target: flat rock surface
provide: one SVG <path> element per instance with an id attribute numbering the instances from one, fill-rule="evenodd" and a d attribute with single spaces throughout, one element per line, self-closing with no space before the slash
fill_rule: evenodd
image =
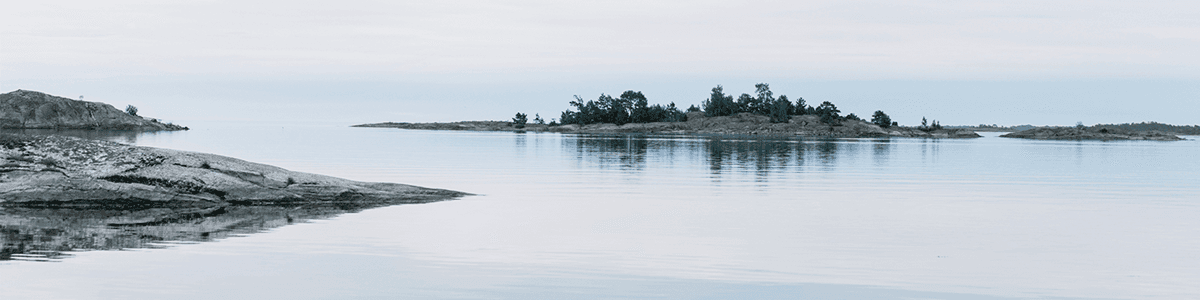
<path id="1" fill-rule="evenodd" d="M 217 155 L 128 145 L 112 142 L 67 137 L 14 134 L 0 134 L 0 206 L 94 208 L 120 209 L 166 207 L 173 208 L 201 208 L 234 205 L 271 205 L 313 203 L 368 202 L 405 203 L 431 202 L 467 195 L 461 192 L 390 183 L 367 183 L 320 175 L 290 171 L 280 168 Z"/>
<path id="2" fill-rule="evenodd" d="M 134 116 L 105 103 L 84 101 L 55 96 L 35 91 L 18 90 L 0 95 L 0 128 L 23 129 L 100 129 L 152 131 L 157 130 L 187 130 L 182 126 L 161 122 L 156 119 Z"/>
<path id="3" fill-rule="evenodd" d="M 1001 135 L 1001 137 L 1016 138 L 1047 140 L 1146 140 L 1169 141 L 1183 140 L 1183 138 L 1173 135 L 1156 131 L 1140 132 L 1117 129 L 1090 127 L 1042 127 Z"/>
<path id="4" fill-rule="evenodd" d="M 581 126 L 576 124 L 553 126 L 534 124 L 527 124 L 525 128 L 516 128 L 511 122 L 495 121 L 474 121 L 439 123 L 397 123 L 393 122 L 355 125 L 355 127 L 367 127 L 436 130 L 512 131 L 558 132 L 563 133 L 642 133 L 697 134 L 748 135 L 844 138 L 883 137 L 965 138 L 976 138 L 981 136 L 973 131 L 964 129 L 942 129 L 926 131 L 911 127 L 899 127 L 895 126 L 884 128 L 867 122 L 852 120 L 846 120 L 833 125 L 820 122 L 818 117 L 810 115 L 793 116 L 788 123 L 771 123 L 769 117 L 747 113 L 716 117 L 704 117 L 702 113 L 693 112 L 688 114 L 688 120 L 684 122 L 633 123 L 620 125 L 610 124 L 590 124 Z"/>

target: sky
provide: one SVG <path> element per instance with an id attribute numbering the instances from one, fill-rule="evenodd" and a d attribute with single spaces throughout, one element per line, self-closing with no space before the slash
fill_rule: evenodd
<path id="1" fill-rule="evenodd" d="M 1200 124 L 1200 23 L 1200 1 L 812 1 L 347 1 L 25 1 L 5 4 L 0 24 L 0 92 L 23 89 L 141 109 L 140 114 L 170 120 L 240 120 L 321 121 L 342 123 L 504 120 L 519 112 L 557 118 L 576 94 L 586 99 L 631 90 L 643 91 L 653 104 L 700 105 L 713 86 L 722 85 L 729 94 L 753 93 L 755 83 L 769 83 L 775 94 L 802 97 L 810 103 L 833 102 L 844 112 L 865 116 L 882 109 L 902 124 L 916 124 L 924 116 L 944 124 L 1061 125 L 1155 121 L 1178 124 Z"/>

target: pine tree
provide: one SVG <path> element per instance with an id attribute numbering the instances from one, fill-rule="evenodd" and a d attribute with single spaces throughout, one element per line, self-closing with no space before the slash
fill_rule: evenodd
<path id="1" fill-rule="evenodd" d="M 518 112 L 513 119 L 513 123 L 514 127 L 519 128 L 525 128 L 527 121 L 527 115 L 522 113 Z"/>

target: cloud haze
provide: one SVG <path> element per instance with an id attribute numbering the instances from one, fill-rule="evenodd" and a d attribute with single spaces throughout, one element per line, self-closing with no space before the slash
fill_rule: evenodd
<path id="1" fill-rule="evenodd" d="M 1185 1 L 737 1 L 609 1 L 599 2 L 537 1 L 288 1 L 247 3 L 243 1 L 180 1 L 166 4 L 155 1 L 30 1 L 5 4 L 6 16 L 0 19 L 0 84 L 4 89 L 29 88 L 67 80 L 95 80 L 112 81 L 173 78 L 180 80 L 244 78 L 271 81 L 308 80 L 354 80 L 432 83 L 436 84 L 513 82 L 530 86 L 538 82 L 570 82 L 580 94 L 592 96 L 594 89 L 630 78 L 703 78 L 683 85 L 701 87 L 687 99 L 701 97 L 712 85 L 743 80 L 807 81 L 916 80 L 920 81 L 1199 80 L 1200 3 Z M 565 103 L 569 95 L 539 95 Z M 631 86 L 614 89 L 650 89 L 654 87 Z"/>

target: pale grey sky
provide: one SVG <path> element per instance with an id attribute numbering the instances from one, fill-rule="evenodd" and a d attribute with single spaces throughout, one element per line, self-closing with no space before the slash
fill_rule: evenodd
<path id="1" fill-rule="evenodd" d="M 601 92 L 616 94 L 628 89 L 645 91 L 654 103 L 698 104 L 717 83 L 734 93 L 752 92 L 754 82 L 769 82 L 778 94 L 836 103 L 846 111 L 864 115 L 881 108 L 907 124 L 925 114 L 946 124 L 1009 123 L 1061 124 L 1158 120 L 1176 123 L 1200 123 L 1180 110 L 1200 111 L 1200 1 L 644 1 L 590 2 L 552 1 L 280 1 L 276 2 L 214 1 L 31 1 L 4 4 L 5 17 L 0 18 L 0 90 L 29 89 L 118 105 L 136 104 L 147 114 L 179 119 L 252 119 L 271 109 L 268 119 L 324 119 L 343 122 L 416 121 L 510 118 L 517 110 L 555 118 L 574 94 L 593 99 Z M 1014 110 L 1013 103 L 1043 107 Z M 1152 108 L 1120 109 L 1141 104 Z"/>

